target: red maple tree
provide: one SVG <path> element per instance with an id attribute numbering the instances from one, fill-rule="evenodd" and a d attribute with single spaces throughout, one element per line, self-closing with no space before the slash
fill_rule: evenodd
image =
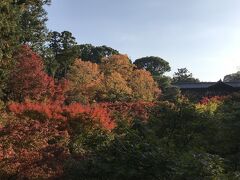
<path id="1" fill-rule="evenodd" d="M 8 88 L 10 91 L 10 99 L 17 101 L 21 101 L 27 98 L 31 99 L 38 100 L 47 95 L 52 93 L 54 86 L 54 80 L 50 77 L 44 72 L 44 67 L 43 62 L 40 56 L 33 52 L 28 46 L 24 45 L 23 45 L 14 56 L 16 63 L 16 64 L 11 74 L 9 79 Z"/>

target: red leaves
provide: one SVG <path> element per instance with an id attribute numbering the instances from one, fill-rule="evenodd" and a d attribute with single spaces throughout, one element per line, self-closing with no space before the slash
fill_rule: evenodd
<path id="1" fill-rule="evenodd" d="M 25 115 L 29 116 L 34 119 L 37 118 L 38 120 L 43 119 L 65 119 L 65 117 L 61 115 L 62 111 L 62 110 L 61 106 L 55 103 L 36 103 L 28 101 L 23 102 L 25 103 L 11 103 L 9 106 L 9 110 L 19 115 Z"/>
<path id="2" fill-rule="evenodd" d="M 114 121 L 112 121 L 109 114 L 107 110 L 99 106 L 94 106 L 96 107 L 92 107 L 89 112 L 88 112 L 91 117 L 94 121 L 99 121 L 99 122 L 105 129 L 110 130 L 114 129 L 116 125 Z"/>
<path id="3" fill-rule="evenodd" d="M 38 100 L 42 98 L 43 96 L 47 96 L 53 90 L 54 86 L 54 80 L 50 77 L 44 72 L 44 66 L 41 58 L 35 53 L 27 46 L 22 46 L 14 57 L 17 63 L 10 76 L 8 87 L 11 92 L 10 93 L 10 98 L 14 100 L 21 101 L 25 98 L 29 98 L 31 99 Z"/>
<path id="4" fill-rule="evenodd" d="M 68 114 L 70 119 L 75 119 L 79 117 L 79 115 L 83 115 L 88 117 L 93 121 L 91 122 L 96 123 L 100 125 L 106 130 L 110 130 L 114 129 L 116 125 L 114 121 L 110 118 L 110 115 L 108 111 L 104 108 L 96 105 L 91 107 L 92 106 L 84 106 L 78 103 L 75 103 L 68 106 L 64 107 L 64 112 Z M 85 119 L 84 117 L 83 119 Z"/>
<path id="5" fill-rule="evenodd" d="M 13 102 L 7 108 L 13 113 L 6 124 L 1 130 L 0 142 L 2 143 L 0 146 L 0 165 L 1 169 L 8 174 L 17 174 L 20 179 L 28 178 L 29 179 L 41 177 L 41 178 L 46 179 L 53 177 L 59 177 L 63 172 L 63 163 L 67 158 L 71 156 L 68 144 L 74 140 L 75 135 L 80 135 L 78 134 L 72 134 L 74 127 L 70 124 L 80 125 L 84 128 L 79 133 L 83 131 L 93 131 L 99 128 L 108 133 L 116 126 L 115 122 L 110 118 L 108 111 L 99 105 L 91 106 L 84 106 L 80 104 L 63 105 L 55 101 L 37 102 L 26 101 L 22 103 Z"/>
<path id="6" fill-rule="evenodd" d="M 63 161 L 69 154 L 67 147 L 67 143 L 69 140 L 69 136 L 67 130 L 59 130 L 59 126 L 62 124 L 58 121 L 51 121 L 45 120 L 45 122 L 41 122 L 27 118 L 21 117 L 23 118 L 14 118 L 10 119 L 6 126 L 1 130 L 0 143 L 1 141 L 0 150 L 0 165 L 2 172 L 6 172 L 6 180 L 8 174 L 11 175 L 17 174 L 18 179 L 37 179 L 41 177 L 40 179 L 47 179 L 51 177 L 55 177 L 59 176 L 62 172 L 63 165 Z"/>
<path id="7" fill-rule="evenodd" d="M 78 119 L 84 121 L 86 118 L 81 117 L 81 115 L 87 116 L 92 122 L 97 124 L 101 126 L 102 128 L 107 130 L 111 130 L 115 128 L 115 124 L 113 120 L 111 119 L 109 114 L 108 111 L 100 106 L 84 106 L 80 104 L 77 103 L 66 106 L 53 102 L 38 103 L 29 101 L 25 101 L 24 103 L 11 103 L 9 106 L 9 110 L 17 115 L 21 116 L 25 116 L 29 117 L 33 119 L 40 120 L 52 119 L 53 120 L 63 120 L 65 121 L 73 119 Z"/>
<path id="8" fill-rule="evenodd" d="M 200 102 L 200 104 L 205 105 L 209 103 L 210 102 L 220 102 L 226 97 L 220 96 L 216 96 L 212 97 L 208 98 L 210 97 L 204 97 Z"/>
<path id="9" fill-rule="evenodd" d="M 105 73 L 105 77 L 99 69 L 98 65 L 77 61 L 77 69 L 72 69 L 73 73 L 68 76 L 69 82 L 65 80 L 61 80 L 57 83 L 45 73 L 43 63 L 40 57 L 36 54 L 27 46 L 22 46 L 15 57 L 17 63 L 11 74 L 8 86 L 9 90 L 9 98 L 17 102 L 9 103 L 6 115 L 0 125 L 0 161 L 1 173 L 6 173 L 6 178 L 9 175 L 16 175 L 20 179 L 44 179 L 57 178 L 61 176 L 63 172 L 63 164 L 65 159 L 78 157 L 82 158 L 89 153 L 91 153 L 91 148 L 97 144 L 106 143 L 98 141 L 104 141 L 103 135 L 114 135 L 112 130 L 116 127 L 115 115 L 121 114 L 120 120 L 126 119 L 131 121 L 134 117 L 147 122 L 149 114 L 148 108 L 153 106 L 154 103 L 139 102 L 129 103 L 108 103 L 89 105 L 84 105 L 77 103 L 66 105 L 65 95 L 70 87 L 72 91 L 70 95 L 77 95 L 73 100 L 67 102 L 77 102 L 84 96 L 86 96 L 86 102 L 95 102 L 95 99 L 101 99 L 101 92 L 105 95 L 110 97 L 115 101 L 122 97 L 126 100 L 125 95 L 127 94 L 131 96 L 129 100 L 141 99 L 151 101 L 153 100 L 153 92 L 155 92 L 155 84 L 149 73 L 137 70 L 133 73 L 134 69 L 126 56 L 115 56 L 110 62 L 106 61 L 106 65 L 105 70 L 111 70 Z M 104 77 L 109 80 L 102 84 Z M 132 89 L 136 90 L 137 94 L 133 94 Z M 135 78 L 130 83 L 129 78 Z M 151 91 L 146 97 L 144 95 Z M 122 65 L 120 69 L 118 65 Z M 117 63 L 114 62 L 118 59 Z"/>
<path id="10" fill-rule="evenodd" d="M 83 113 L 87 111 L 86 110 L 87 108 L 82 105 L 78 103 L 73 103 L 75 104 L 71 104 L 68 106 L 64 107 L 64 111 L 68 113 L 66 114 L 70 115 L 68 116 L 72 118 L 79 116 L 78 115 Z"/>
<path id="11" fill-rule="evenodd" d="M 134 118 L 138 118 L 143 121 L 147 121 L 149 116 L 149 114 L 148 109 L 154 106 L 154 103 L 150 102 L 144 102 L 138 101 L 140 102 L 126 103 L 122 102 L 116 103 L 103 103 L 100 105 L 108 109 L 114 113 L 118 113 L 122 116 L 132 117 Z"/>
<path id="12" fill-rule="evenodd" d="M 128 117 L 138 118 L 143 121 L 147 121 L 149 114 L 148 109 L 155 105 L 152 103 L 146 102 L 124 103 L 107 103 L 97 104 L 92 106 L 76 103 L 68 105 L 62 105 L 55 102 L 50 102 L 50 101 L 42 103 L 33 102 L 29 101 L 25 101 L 24 103 L 11 103 L 9 106 L 9 110 L 17 115 L 22 116 L 27 116 L 33 119 L 42 120 L 47 119 L 68 121 L 71 120 L 80 120 L 81 123 L 86 123 L 86 120 L 90 121 L 94 124 L 99 125 L 106 130 L 110 130 L 115 129 L 116 125 L 111 115 L 115 113 L 118 113 L 123 116 Z M 111 110 L 111 114 L 109 113 Z"/>

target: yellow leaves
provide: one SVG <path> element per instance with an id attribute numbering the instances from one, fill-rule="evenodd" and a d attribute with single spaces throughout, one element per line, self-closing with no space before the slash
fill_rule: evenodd
<path id="1" fill-rule="evenodd" d="M 149 72 L 145 70 L 136 70 L 134 71 L 133 71 L 129 84 L 133 91 L 133 98 L 139 100 L 149 101 L 153 101 L 160 93 L 160 91 L 156 83 Z"/>
<path id="2" fill-rule="evenodd" d="M 128 80 L 132 72 L 135 65 L 133 65 L 127 55 L 114 55 L 106 58 L 103 58 L 101 63 L 100 65 L 101 69 L 104 73 L 105 74 L 109 74 L 113 72 L 117 72 L 122 75 L 123 78 Z"/>
<path id="3" fill-rule="evenodd" d="M 97 64 L 89 62 L 78 60 L 76 60 L 73 66 L 71 66 L 69 74 L 68 73 L 67 78 L 69 81 L 69 87 L 70 91 L 68 93 L 70 102 L 71 101 L 79 101 L 83 103 L 87 103 L 90 101 L 94 100 L 94 97 L 99 86 L 103 78 L 103 76 L 101 73 Z"/>
<path id="4" fill-rule="evenodd" d="M 217 110 L 222 103 L 223 98 L 221 97 L 216 96 L 216 97 L 209 98 L 207 97 L 203 98 L 199 104 L 198 102 L 195 106 L 197 111 L 201 113 L 207 113 L 211 115 L 214 115 Z"/>
<path id="5" fill-rule="evenodd" d="M 100 71 L 98 65 L 94 63 L 82 61 L 80 60 L 76 60 L 73 66 L 71 67 L 70 72 L 68 75 L 68 79 L 71 80 L 72 80 L 79 85 L 81 84 L 85 84 L 88 86 L 97 82 L 99 78 Z M 91 83 L 89 84 L 86 83 Z M 76 82 L 75 80 L 76 78 Z"/>
<path id="6" fill-rule="evenodd" d="M 157 85 L 154 81 L 151 75 L 148 71 L 134 69 L 134 66 L 126 55 L 115 55 L 102 59 L 101 65 L 85 61 L 77 60 L 71 68 L 67 78 L 69 81 L 70 88 L 69 86 L 70 91 L 68 95 L 70 101 L 75 101 L 79 102 L 86 103 L 97 101 L 109 101 L 113 102 L 118 101 L 136 101 L 141 100 L 148 101 L 152 101 L 159 95 L 160 91 Z"/>
<path id="7" fill-rule="evenodd" d="M 118 101 L 127 100 L 131 94 L 132 93 L 132 89 L 128 87 L 128 85 L 127 81 L 123 78 L 121 74 L 117 72 L 113 72 L 110 74 L 105 76 L 104 80 L 103 81 L 103 90 L 101 96 L 101 98 L 112 101 Z"/>

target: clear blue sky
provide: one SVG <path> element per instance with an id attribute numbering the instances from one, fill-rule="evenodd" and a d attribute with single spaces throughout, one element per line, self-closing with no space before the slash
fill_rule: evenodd
<path id="1" fill-rule="evenodd" d="M 186 67 L 193 73 L 193 75 L 203 81 L 215 81 L 220 79 L 226 74 L 236 72 L 240 66 L 240 0 L 53 0 L 52 5 L 47 8 L 49 20 L 48 27 L 51 30 L 62 31 L 67 30 L 73 33 L 79 44 L 88 43 L 95 45 L 106 45 L 118 50 L 124 54 L 128 54 L 132 60 L 146 56 L 159 56 L 170 62 L 172 69 L 172 74 L 177 68 Z"/>

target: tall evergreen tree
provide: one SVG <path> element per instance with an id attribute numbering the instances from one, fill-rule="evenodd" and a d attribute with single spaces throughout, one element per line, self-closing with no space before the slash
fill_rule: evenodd
<path id="1" fill-rule="evenodd" d="M 1 0 L 0 3 L 0 49 L 0 62 L 3 63 L 2 61 L 7 59 L 11 57 L 12 51 L 17 42 L 19 36 L 18 29 L 18 15 L 20 11 L 20 8 L 12 2 L 8 0 Z"/>
<path id="2" fill-rule="evenodd" d="M 116 50 L 110 47 L 104 46 L 106 45 L 100 46 L 96 46 L 96 47 L 90 44 L 81 44 L 83 45 L 79 45 L 80 57 L 82 60 L 86 61 L 90 61 L 94 63 L 100 64 L 102 59 L 113 55 L 119 55 L 119 52 Z"/>
<path id="3" fill-rule="evenodd" d="M 174 73 L 173 80 L 174 83 L 187 82 L 200 82 L 199 79 L 194 78 L 192 73 L 189 72 L 187 68 L 181 68 L 179 69 L 178 70 L 178 71 Z"/>
<path id="4" fill-rule="evenodd" d="M 75 59 L 79 57 L 79 49 L 76 42 L 75 37 L 73 37 L 72 33 L 68 31 L 64 31 L 60 33 L 55 31 L 49 33 L 49 52 L 46 57 L 46 64 L 48 73 L 52 75 L 54 77 L 59 79 L 66 76 L 67 72 L 68 72 L 69 68 L 73 63 Z"/>
<path id="5" fill-rule="evenodd" d="M 14 1 L 6 0 L 1 0 L 0 3 L 0 97 L 4 96 L 3 95 L 3 91 L 6 85 L 6 80 L 8 76 L 10 67 L 12 66 L 12 59 L 11 59 L 14 49 L 15 49 L 19 39 L 19 20 L 20 6 L 17 5 L 12 2 Z"/>
<path id="6" fill-rule="evenodd" d="M 47 35 L 48 31 L 46 25 L 47 17 L 47 13 L 45 9 L 44 10 L 44 5 L 50 5 L 51 1 L 52 0 L 18 0 L 18 3 L 23 7 L 23 11 L 21 15 L 20 16 L 20 30 L 21 34 L 20 39 L 20 43 L 26 44 L 30 45 L 32 49 L 39 53 L 43 53 L 43 46 L 47 40 Z"/>

